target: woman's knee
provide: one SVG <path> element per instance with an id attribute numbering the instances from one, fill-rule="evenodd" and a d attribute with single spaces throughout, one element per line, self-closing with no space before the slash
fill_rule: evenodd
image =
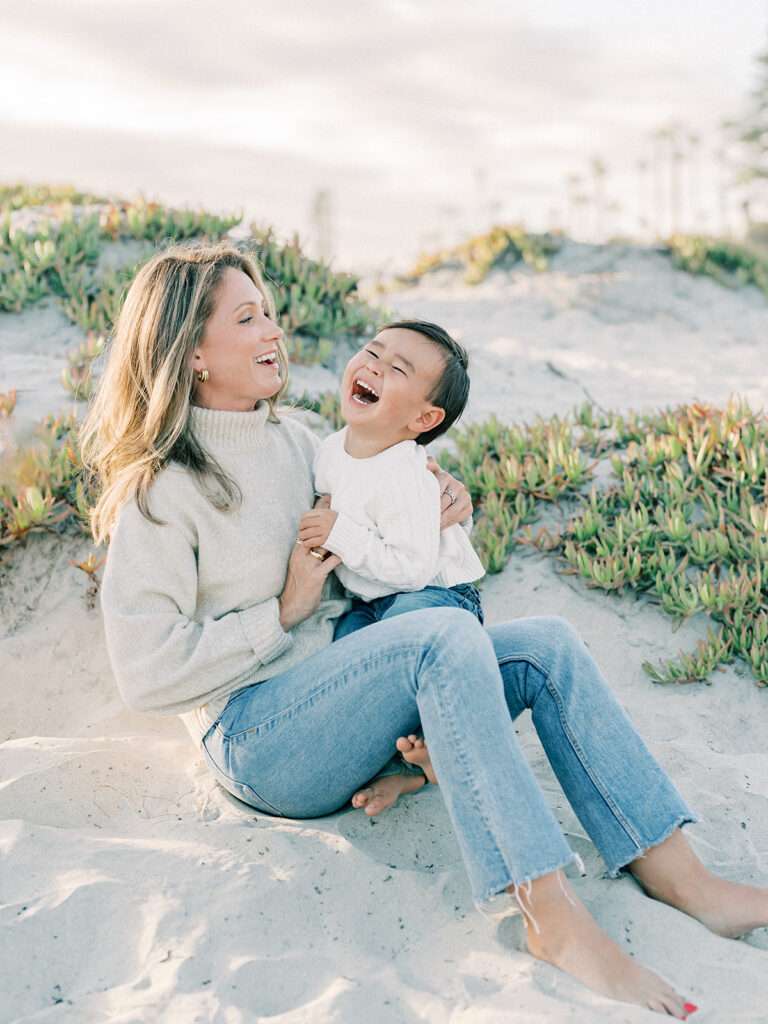
<path id="1" fill-rule="evenodd" d="M 554 615 L 541 617 L 542 628 L 553 645 L 566 650 L 574 646 L 581 648 L 584 646 L 582 638 L 574 626 L 564 617 Z"/>
<path id="2" fill-rule="evenodd" d="M 537 616 L 515 620 L 490 627 L 488 631 L 492 639 L 500 666 L 526 664 L 540 673 L 543 678 L 559 673 L 566 667 L 583 661 L 584 657 L 589 657 L 582 639 L 577 631 L 569 621 L 559 616 Z"/>
<path id="3" fill-rule="evenodd" d="M 495 668 L 496 660 L 490 638 L 473 613 L 465 609 L 453 607 L 440 607 L 413 611 L 387 621 L 391 623 L 399 623 L 418 644 L 428 661 L 445 656 L 451 661 L 457 675 L 464 671 L 471 675 L 470 666 L 480 671 L 486 661 L 489 667 Z"/>
<path id="4" fill-rule="evenodd" d="M 469 610 L 462 608 L 445 606 L 414 612 L 414 615 L 428 615 L 432 618 L 429 626 L 438 640 L 446 640 L 452 644 L 467 644 L 471 646 L 479 645 L 484 646 L 488 644 L 487 634 L 474 614 Z"/>

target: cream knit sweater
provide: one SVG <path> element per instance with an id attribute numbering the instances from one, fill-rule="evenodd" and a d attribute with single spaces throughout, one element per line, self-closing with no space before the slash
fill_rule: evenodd
<path id="1" fill-rule="evenodd" d="M 138 711 L 159 714 L 179 713 L 198 745 L 235 690 L 266 679 L 296 665 L 332 641 L 334 622 L 349 606 L 333 573 L 329 576 L 318 610 L 287 633 L 280 626 L 278 602 L 302 513 L 312 507 L 315 498 L 312 467 L 317 441 L 311 432 L 282 412 L 280 425 L 268 422 L 268 406 L 262 401 L 253 412 L 237 413 L 191 408 L 192 428 L 197 438 L 242 491 L 242 505 L 227 513 L 216 510 L 184 468 L 171 464 L 152 482 L 149 509 L 164 525 L 149 523 L 133 501 L 122 509 L 112 538 L 100 596 L 108 648 L 119 690 L 128 705 Z"/>

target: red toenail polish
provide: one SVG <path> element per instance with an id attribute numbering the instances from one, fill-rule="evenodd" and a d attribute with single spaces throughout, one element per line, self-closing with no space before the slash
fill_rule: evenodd
<path id="1" fill-rule="evenodd" d="M 690 1003 L 684 1003 L 684 1009 L 686 1012 L 686 1014 L 691 1014 L 697 1011 L 698 1007 L 694 1004 Z"/>

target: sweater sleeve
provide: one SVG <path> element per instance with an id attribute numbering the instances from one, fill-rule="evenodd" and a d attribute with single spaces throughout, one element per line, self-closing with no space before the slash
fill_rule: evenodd
<path id="1" fill-rule="evenodd" d="M 376 492 L 365 504 L 374 522 L 373 526 L 356 520 L 348 513 L 340 511 L 324 546 L 339 557 L 350 570 L 369 580 L 403 591 L 420 590 L 433 579 L 437 571 L 440 540 L 440 512 L 439 491 L 436 478 L 419 463 L 417 458 L 412 458 L 396 466 L 396 473 L 383 476 Z"/>
<path id="2" fill-rule="evenodd" d="M 185 713 L 222 694 L 231 692 L 233 681 L 245 681 L 256 666 L 270 662 L 290 646 L 292 637 L 281 629 L 277 597 L 243 609 L 200 621 L 194 620 L 198 583 L 196 553 L 192 539 L 178 523 L 155 524 L 148 521 L 133 503 L 123 510 L 110 545 L 101 598 L 109 654 L 123 700 L 136 711 L 159 714 Z"/>

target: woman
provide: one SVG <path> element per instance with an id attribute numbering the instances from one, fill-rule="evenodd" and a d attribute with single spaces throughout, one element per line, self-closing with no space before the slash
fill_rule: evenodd
<path id="1" fill-rule="evenodd" d="M 112 540 L 102 591 L 106 635 L 119 689 L 134 710 L 182 716 L 216 778 L 234 795 L 266 813 L 308 818 L 336 811 L 388 761 L 397 739 L 422 727 L 478 903 L 508 892 L 526 917 L 528 950 L 611 997 L 682 1018 L 688 1007 L 670 985 L 629 958 L 599 927 L 578 900 L 560 869 L 574 858 L 517 742 L 512 721 L 527 706 L 567 797 L 607 863 L 611 876 L 628 869 L 648 893 L 696 917 L 720 935 L 736 936 L 768 922 L 768 892 L 723 881 L 706 872 L 679 829 L 695 817 L 640 740 L 575 632 L 559 618 L 526 619 L 485 629 L 463 609 L 428 609 L 378 623 L 331 644 L 334 621 L 346 607 L 331 571 L 338 563 L 296 543 L 299 520 L 315 499 L 311 471 L 316 439 L 277 407 L 288 377 L 286 355 L 269 294 L 252 260 L 227 244 L 183 247 L 158 253 L 138 272 L 115 327 L 109 360 L 83 432 L 85 461 L 100 476 L 102 491 L 92 517 L 94 537 Z M 459 496 L 445 520 L 449 524 L 469 511 L 465 491 L 447 476 L 442 483 Z"/>

